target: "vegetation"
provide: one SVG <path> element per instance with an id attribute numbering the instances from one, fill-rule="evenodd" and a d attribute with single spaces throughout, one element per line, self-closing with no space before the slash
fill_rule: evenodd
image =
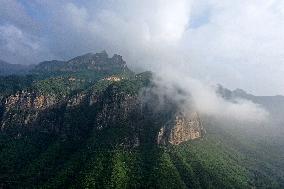
<path id="1" fill-rule="evenodd" d="M 0 96 L 5 96 L 13 94 L 19 91 L 27 89 L 32 83 L 35 78 L 35 77 L 31 75 L 25 76 L 12 75 L 8 76 L 0 76 Z"/>
<path id="2" fill-rule="evenodd" d="M 12 187 L 70 188 L 164 188 L 249 188 L 261 183 L 256 183 L 250 175 L 250 170 L 246 166 L 248 160 L 244 161 L 244 155 L 225 143 L 229 141 L 219 141 L 220 137 L 215 138 L 214 134 L 209 133 L 207 137 L 203 139 L 185 143 L 180 146 L 175 146 L 164 148 L 152 144 L 152 147 L 142 145 L 134 149 L 126 149 L 113 145 L 117 139 L 111 137 L 115 136 L 120 137 L 125 136 L 123 127 L 120 129 L 112 129 L 102 133 L 98 133 L 95 131 L 85 139 L 71 140 L 64 140 L 51 136 L 44 135 L 40 136 L 32 136 L 28 139 L 22 139 L 10 141 L 1 136 L 1 183 L 5 183 Z M 261 187 L 281 188 L 283 186 L 274 181 L 274 186 L 272 182 L 264 183 L 262 182 Z M 266 180 L 273 180 L 266 175 Z M 253 163 L 252 159 L 249 163 Z"/>
<path id="3" fill-rule="evenodd" d="M 38 72 L 29 76 L 9 76 L 0 78 L 0 88 L 2 98 L 23 90 L 27 90 L 46 95 L 51 95 L 69 100 L 78 95 L 93 95 L 104 100 L 93 105 L 84 100 L 75 106 L 58 105 L 38 113 L 40 118 L 36 123 L 41 130 L 34 130 L 14 136 L 4 132 L 0 132 L 0 188 L 123 188 L 284 188 L 284 176 L 283 153 L 276 150 L 273 144 L 266 146 L 259 140 L 255 141 L 247 137 L 239 137 L 246 133 L 234 130 L 224 130 L 216 124 L 207 123 L 207 133 L 204 138 L 183 143 L 178 146 L 160 146 L 156 144 L 157 132 L 162 121 L 168 114 L 156 115 L 151 112 L 145 112 L 142 117 L 130 116 L 132 124 L 122 118 L 111 126 L 98 129 L 97 115 L 102 112 L 102 103 L 110 103 L 106 106 L 112 106 L 115 102 L 107 101 L 112 97 L 118 101 L 125 102 L 125 96 L 137 97 L 142 88 L 149 86 L 152 75 L 149 71 L 136 75 L 131 72 L 117 69 L 110 72 L 100 72 L 83 69 L 76 72 L 61 72 L 55 71 L 42 74 Z M 15 109 L 11 114 L 36 114 L 36 111 Z M 141 140 L 138 146 L 128 145 L 127 140 L 132 140 L 138 134 Z M 18 123 L 13 123 L 10 127 L 16 126 L 15 133 L 20 132 Z M 0 122 L 5 107 L 0 105 Z M 111 76 L 117 77 L 121 80 L 107 80 Z M 140 130 L 136 130 L 131 124 L 139 125 Z M 269 155 L 262 154 L 263 149 Z"/>

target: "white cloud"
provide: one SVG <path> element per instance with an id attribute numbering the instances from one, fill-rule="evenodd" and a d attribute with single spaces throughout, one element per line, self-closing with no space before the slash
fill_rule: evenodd
<path id="1" fill-rule="evenodd" d="M 30 4 L 39 9 L 38 13 L 48 18 L 41 25 L 46 29 L 43 33 L 35 34 L 30 34 L 19 25 L 17 21 L 11 17 L 5 20 L 27 34 L 36 38 L 45 39 L 44 43 L 40 42 L 40 47 L 60 59 L 66 59 L 90 51 L 97 51 L 105 49 L 113 53 L 120 53 L 126 58 L 131 67 L 158 70 L 165 68 L 175 69 L 182 73 L 206 82 L 221 83 L 232 88 L 242 88 L 257 94 L 284 94 L 284 79 L 283 75 L 284 67 L 284 38 L 283 34 L 284 28 L 284 3 L 279 0 L 253 0 L 249 1 L 203 0 L 196 1 L 186 0 L 146 0 L 142 1 L 136 0 L 76 1 L 61 0 L 57 1 L 46 1 L 32 0 Z M 29 15 L 23 6 L 19 6 L 19 2 L 14 1 L 23 16 L 22 22 L 29 26 Z M 17 7 L 11 5 L 2 7 Z M 9 0 L 3 3 L 8 5 Z"/>
<path id="2" fill-rule="evenodd" d="M 39 44 L 31 39 L 26 35 L 19 29 L 17 27 L 10 25 L 6 25 L 8 26 L 0 26 L 0 36 L 3 41 L 4 48 L 6 48 L 13 53 L 15 53 L 19 50 L 21 49 L 22 51 L 29 50 L 36 50 L 39 48 Z"/>
<path id="3" fill-rule="evenodd" d="M 163 71 L 159 72 L 157 76 L 154 80 L 157 85 L 158 86 L 156 90 L 159 95 L 163 100 L 163 95 L 170 97 L 179 104 L 180 108 L 186 111 L 198 111 L 201 115 L 212 116 L 219 119 L 223 119 L 227 120 L 245 122 L 256 123 L 258 124 L 265 121 L 269 120 L 269 113 L 260 105 L 254 103 L 248 100 L 242 99 L 234 99 L 234 101 L 230 101 L 226 100 L 216 93 L 216 88 L 208 83 L 201 82 L 200 80 L 192 79 L 189 75 L 185 75 L 172 69 L 167 70 L 165 68 Z"/>
<path id="4" fill-rule="evenodd" d="M 284 94 L 284 88 L 282 84 L 284 79 L 280 72 L 284 69 L 283 59 L 284 61 L 284 37 L 282 34 L 284 30 L 284 14 L 279 10 L 283 10 L 283 5 L 282 1 L 272 0 L 274 1 L 211 1 L 210 16 L 209 22 L 198 28 L 192 28 L 188 30 L 185 39 L 185 43 L 183 48 L 187 48 L 189 53 L 188 55 L 190 59 L 194 60 L 194 66 L 198 69 L 198 65 L 202 65 L 201 69 L 195 71 L 206 75 L 210 75 L 211 79 L 229 86 L 244 88 L 258 94 L 273 94 L 277 93 Z M 202 69 L 206 67 L 209 69 Z"/>
<path id="5" fill-rule="evenodd" d="M 284 77 L 282 76 L 284 55 L 284 38 L 282 34 L 284 30 L 283 2 L 279 1 L 239 1 L 235 2 L 223 1 L 189 1 L 185 0 L 173 1 L 130 1 L 122 0 L 113 2 L 111 6 L 103 7 L 94 11 L 81 5 L 72 4 L 73 9 L 66 12 L 65 18 L 71 19 L 67 23 L 74 27 L 74 32 L 83 33 L 86 39 L 82 49 L 103 48 L 110 49 L 111 52 L 119 52 L 125 56 L 131 66 L 157 70 L 169 66 L 182 71 L 201 80 L 211 80 L 231 87 L 242 88 L 258 94 L 267 94 L 284 93 Z M 200 24 L 197 28 L 189 26 L 193 19 L 199 20 L 208 11 L 208 21 Z M 81 34 L 75 40 L 80 41 Z M 76 9 L 82 11 L 76 13 Z"/>
<path id="6" fill-rule="evenodd" d="M 35 62 L 33 61 L 35 60 L 40 61 L 44 56 L 48 57 L 47 51 L 43 49 L 42 45 L 39 43 L 41 42 L 39 38 L 35 38 L 35 37 L 24 32 L 18 28 L 12 25 L 0 25 L 0 50 L 2 54 L 2 58 L 3 58 L 12 62 L 13 63 L 18 63 L 27 64 Z"/>
<path id="7" fill-rule="evenodd" d="M 25 10 L 24 6 L 19 2 L 16 0 L 0 0 L 0 23 L 9 24 L 11 24 L 34 33 L 38 26 L 37 25 L 33 20 L 27 13 Z"/>
<path id="8" fill-rule="evenodd" d="M 231 88 L 238 87 L 262 94 L 284 93 L 283 61 L 284 57 L 284 4 L 278 0 L 226 1 L 214 0 L 204 1 L 178 0 L 174 1 L 170 0 L 134 0 L 82 1 L 42 1 L 34 0 L 30 3 L 39 8 L 41 13 L 47 17 L 42 24 L 47 31 L 38 34 L 30 33 L 14 23 L 13 19 L 9 19 L 10 25 L 4 25 L 0 26 L 1 53 L 11 56 L 11 52 L 17 53 L 17 58 L 21 59 L 25 56 L 35 60 L 51 54 L 59 58 L 67 59 L 83 53 L 105 49 L 113 53 L 121 53 L 132 68 L 156 71 L 161 79 L 160 85 L 169 85 L 165 92 L 171 92 L 176 98 L 185 100 L 187 106 L 193 106 L 201 112 L 210 115 L 221 115 L 234 118 L 261 120 L 266 117 L 266 112 L 257 105 L 247 101 L 239 100 L 235 103 L 228 102 L 218 97 L 210 86 L 215 83 L 221 83 Z M 181 97 L 174 92 L 177 85 L 189 94 Z M 22 23 L 30 23 L 23 18 Z"/>

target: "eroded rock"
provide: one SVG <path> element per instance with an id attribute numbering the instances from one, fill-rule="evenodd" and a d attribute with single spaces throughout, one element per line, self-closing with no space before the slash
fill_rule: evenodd
<path id="1" fill-rule="evenodd" d="M 161 128 L 158 134 L 157 141 L 158 144 L 170 144 L 177 145 L 183 142 L 200 138 L 205 135 L 205 130 L 197 112 L 189 113 L 185 114 L 180 112 L 175 115 L 175 116 L 173 120 L 169 121 L 166 125 Z"/>

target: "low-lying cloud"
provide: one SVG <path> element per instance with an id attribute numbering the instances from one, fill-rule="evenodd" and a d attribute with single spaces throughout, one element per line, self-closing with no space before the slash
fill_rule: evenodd
<path id="1" fill-rule="evenodd" d="M 77 1 L 57 0 L 59 1 L 32 0 L 27 3 L 14 0 L 0 0 L 1 4 L 6 4 L 1 8 L 0 31 L 13 30 L 17 35 L 8 36 L 2 31 L 0 35 L 0 54 L 7 60 L 17 63 L 35 63 L 46 58 L 68 59 L 84 53 L 98 51 L 105 49 L 109 52 L 122 54 L 130 67 L 138 71 L 149 70 L 156 72 L 164 85 L 178 86 L 190 94 L 192 99 L 186 101 L 194 105 L 200 112 L 244 119 L 260 120 L 268 115 L 260 106 L 244 100 L 237 100 L 233 103 L 220 98 L 210 86 L 220 83 L 231 88 L 242 88 L 257 94 L 284 94 L 284 79 L 283 75 L 284 43 L 284 3 L 280 0 L 235 1 L 205 0 L 196 1 L 186 0 L 135 0 Z M 11 14 L 15 11 L 19 14 Z"/>
<path id="2" fill-rule="evenodd" d="M 180 72 L 175 72 L 173 69 L 165 71 L 159 72 L 154 78 L 154 83 L 157 85 L 156 92 L 163 99 L 164 95 L 171 97 L 175 102 L 179 104 L 180 108 L 184 111 L 197 111 L 202 115 L 214 117 L 218 119 L 244 122 L 257 123 L 263 123 L 269 119 L 269 114 L 261 105 L 253 103 L 253 102 L 245 99 L 239 98 L 228 101 L 215 91 L 217 91 L 216 85 L 212 85 L 208 83 L 204 83 Z"/>

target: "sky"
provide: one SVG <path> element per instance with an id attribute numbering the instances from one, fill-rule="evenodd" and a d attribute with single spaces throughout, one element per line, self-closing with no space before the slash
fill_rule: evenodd
<path id="1" fill-rule="evenodd" d="M 284 1 L 280 0 L 175 0 L 96 0 L 92 1 L 82 0 L 0 0 L 0 59 L 13 63 L 28 64 L 34 64 L 44 60 L 56 59 L 67 60 L 78 55 L 90 52 L 98 52 L 104 49 L 111 54 L 116 53 L 122 55 L 132 69 L 137 70 L 150 70 L 165 74 L 183 77 L 189 77 L 209 85 L 219 83 L 231 89 L 240 88 L 257 95 L 271 95 L 284 94 Z"/>

